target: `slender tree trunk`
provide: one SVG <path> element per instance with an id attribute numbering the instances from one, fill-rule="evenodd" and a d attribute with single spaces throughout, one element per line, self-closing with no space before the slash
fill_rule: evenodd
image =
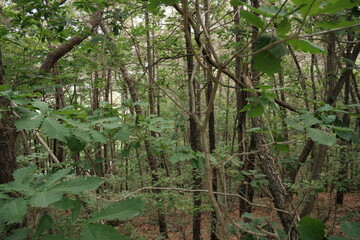
<path id="1" fill-rule="evenodd" d="M 15 142 L 17 135 L 16 129 L 13 123 L 14 119 L 14 115 L 12 113 L 10 109 L 10 105 L 8 101 L 4 96 L 0 96 L 0 109 L 2 109 L 1 113 L 2 117 L 0 117 L 0 178 L 0 184 L 6 183 L 12 181 L 13 179 L 12 175 L 17 166 L 15 152 Z M 0 86 L 5 84 L 4 77 L 4 72 L 2 60 L 2 53 L 0 48 Z"/>
<path id="2" fill-rule="evenodd" d="M 152 181 L 152 185 L 156 185 L 159 180 L 158 169 L 157 159 L 155 155 L 151 152 L 151 143 L 146 138 L 144 141 L 145 149 L 147 156 L 148 165 L 149 165 L 151 171 Z M 128 72 L 124 65 L 121 65 L 120 68 L 121 73 L 126 84 L 130 92 L 131 98 L 133 102 L 137 102 L 139 101 L 138 94 L 135 88 L 133 81 L 128 73 Z M 159 227 L 160 233 L 164 236 L 162 237 L 168 238 L 167 227 L 165 216 L 161 211 L 162 210 L 158 209 L 158 217 Z M 143 116 L 143 111 L 140 105 L 135 105 L 135 111 L 137 116 L 139 117 Z M 162 191 L 158 190 L 154 190 L 154 194 L 155 193 L 159 194 Z"/>

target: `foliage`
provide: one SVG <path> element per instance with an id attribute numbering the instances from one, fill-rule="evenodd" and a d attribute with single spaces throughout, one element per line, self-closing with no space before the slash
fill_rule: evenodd
<path id="1" fill-rule="evenodd" d="M 104 181 L 95 177 L 82 178 L 70 176 L 71 168 L 66 168 L 58 170 L 54 173 L 45 175 L 37 174 L 35 165 L 18 169 L 14 174 L 14 181 L 9 183 L 0 185 L 1 208 L 0 206 L 1 218 L 0 220 L 2 232 L 6 236 L 7 232 L 13 224 L 21 223 L 27 215 L 34 211 L 42 215 L 40 220 L 33 227 L 18 229 L 11 232 L 7 239 L 25 239 L 28 237 L 39 239 L 57 239 L 63 235 L 53 234 L 45 234 L 51 228 L 53 233 L 59 232 L 53 217 L 47 213 L 51 209 L 62 211 L 70 209 L 72 213 L 68 223 L 73 225 L 82 221 L 82 227 L 81 238 L 79 238 L 70 231 L 63 233 L 74 239 L 129 239 L 119 234 L 117 230 L 108 225 L 95 223 L 102 219 L 112 220 L 113 219 L 126 220 L 132 218 L 140 213 L 144 209 L 143 200 L 136 198 L 123 200 L 110 205 L 84 222 L 80 214 L 82 205 L 81 200 L 77 194 L 87 191 L 91 191 L 97 189 Z"/>

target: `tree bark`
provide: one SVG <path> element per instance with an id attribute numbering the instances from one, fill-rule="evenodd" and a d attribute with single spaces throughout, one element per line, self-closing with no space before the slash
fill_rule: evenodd
<path id="1" fill-rule="evenodd" d="M 10 107 L 9 101 L 4 96 L 0 96 L 0 109 L 4 110 L 1 111 L 0 124 L 0 179 L 0 184 L 6 183 L 12 181 L 13 179 L 12 175 L 17 167 L 15 152 L 15 142 L 17 135 L 16 129 L 13 123 L 14 117 L 9 107 Z M 0 86 L 5 84 L 4 77 L 4 71 L 2 59 L 2 52 L 0 48 Z"/>

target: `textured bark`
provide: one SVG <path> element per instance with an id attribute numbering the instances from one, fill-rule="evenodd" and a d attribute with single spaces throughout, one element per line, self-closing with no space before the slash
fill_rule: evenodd
<path id="1" fill-rule="evenodd" d="M 189 104 L 189 111 L 195 115 L 199 115 L 197 111 L 197 106 L 199 106 L 199 102 L 196 100 L 198 99 L 197 84 L 194 78 L 195 71 L 194 66 L 194 62 L 192 49 L 190 45 L 189 39 L 185 35 L 186 41 L 186 51 L 187 55 L 186 59 L 187 63 L 188 88 Z M 193 116 L 189 116 L 190 139 L 190 144 L 193 151 L 202 151 L 201 144 L 200 133 L 200 129 L 197 124 Z M 200 240 L 201 236 L 201 211 L 194 211 L 193 216 L 193 240 Z M 198 169 L 194 168 L 192 172 L 193 172 L 193 189 L 200 189 L 202 180 Z M 193 201 L 194 209 L 198 209 L 201 205 L 201 194 L 198 192 L 194 192 L 193 197 Z M 189 26 L 187 22 L 184 23 L 184 28 L 189 29 Z M 190 34 L 190 31 L 187 32 Z"/>
<path id="2" fill-rule="evenodd" d="M 79 36 L 76 36 L 72 37 L 66 42 L 60 45 L 54 50 L 48 54 L 45 60 L 40 68 L 43 72 L 48 72 L 54 67 L 58 60 L 69 52 L 76 46 L 78 45 L 88 37 L 90 36 L 90 35 L 96 28 L 100 23 L 101 19 L 101 12 L 97 10 L 91 17 L 88 22 L 91 28 L 91 30 L 90 31 Z"/>
<path id="3" fill-rule="evenodd" d="M 17 168 L 15 152 L 15 142 L 17 135 L 15 126 L 13 124 L 14 118 L 13 120 L 13 115 L 9 108 L 10 105 L 6 98 L 0 95 L 0 105 L 1 113 L 2 117 L 0 117 L 0 174 L 0 184 L 6 183 L 12 181 L 13 179 L 12 175 L 15 169 Z M 0 85 L 4 85 L 4 72 L 2 62 L 2 53 L 0 48 Z"/>
<path id="4" fill-rule="evenodd" d="M 286 233 L 288 233 L 290 239 L 297 239 L 297 233 L 295 229 L 296 224 L 297 220 L 291 205 L 291 197 L 288 192 L 284 185 L 278 172 L 279 166 L 276 164 L 275 159 L 270 150 L 267 144 L 265 134 L 261 133 L 255 133 L 254 135 L 255 141 L 257 145 L 256 149 L 258 150 L 257 156 L 259 157 L 261 167 L 263 172 L 266 176 L 269 183 L 269 188 L 272 195 L 275 207 L 283 210 L 289 212 L 287 213 L 279 211 L 278 214 L 280 218 L 282 224 Z M 252 118 L 253 127 L 260 127 L 264 126 L 260 117 Z"/>

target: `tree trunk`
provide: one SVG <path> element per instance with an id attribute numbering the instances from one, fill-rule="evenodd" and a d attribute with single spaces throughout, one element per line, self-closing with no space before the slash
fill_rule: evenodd
<path id="1" fill-rule="evenodd" d="M 147 156 L 147 161 L 151 171 L 152 181 L 152 185 L 156 185 L 159 180 L 158 169 L 157 159 L 155 155 L 151 152 L 151 143 L 146 138 L 144 141 L 145 149 Z M 124 65 L 121 65 L 120 68 L 121 73 L 126 84 L 130 92 L 131 98 L 133 102 L 137 102 L 139 101 L 138 96 L 138 94 L 135 88 L 133 81 L 128 73 L 128 72 Z M 158 220 L 160 233 L 161 233 L 163 237 L 168 238 L 167 227 L 165 216 L 161 211 L 162 210 L 158 209 Z M 135 111 L 137 116 L 139 117 L 143 116 L 143 111 L 140 105 L 136 104 L 138 105 L 135 105 Z M 155 193 L 159 194 L 162 190 L 154 190 L 154 194 Z"/>
<path id="2" fill-rule="evenodd" d="M 0 96 L 0 109 L 4 110 L 1 111 L 0 124 L 0 183 L 1 184 L 9 182 L 13 180 L 12 174 L 17 167 L 15 152 L 15 142 L 17 135 L 16 129 L 13 123 L 14 117 L 10 109 L 9 110 L 10 105 L 8 101 L 4 96 Z M 2 60 L 2 53 L 0 48 L 0 86 L 5 84 L 4 79 L 4 72 Z"/>

